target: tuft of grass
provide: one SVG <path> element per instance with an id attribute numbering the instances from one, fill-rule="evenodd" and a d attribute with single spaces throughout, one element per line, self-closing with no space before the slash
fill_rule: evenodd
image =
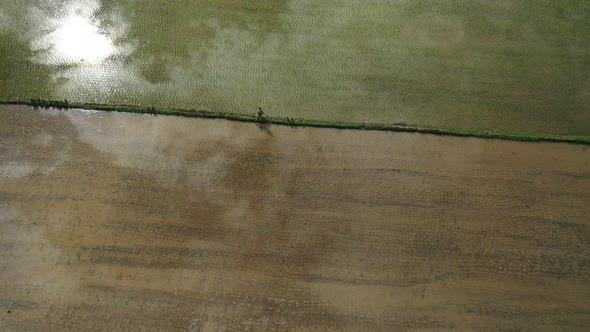
<path id="1" fill-rule="evenodd" d="M 291 125 L 291 126 L 295 126 L 297 121 L 292 117 L 286 117 L 286 119 L 287 123 Z"/>
<path id="2" fill-rule="evenodd" d="M 35 99 L 31 99 L 30 101 L 30 105 L 36 108 L 38 107 L 45 108 L 49 108 L 68 109 L 70 106 L 69 101 L 66 99 L 62 100 L 44 99 L 39 98 Z"/>

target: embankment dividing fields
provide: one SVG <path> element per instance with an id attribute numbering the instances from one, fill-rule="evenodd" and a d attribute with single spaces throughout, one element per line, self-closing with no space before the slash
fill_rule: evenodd
<path id="1" fill-rule="evenodd" d="M 221 120 L 166 117 L 114 112 L 37 110 L 24 106 L 0 106 L 0 329 L 9 330 L 151 329 L 156 330 L 347 330 L 438 329 L 479 330 L 483 329 L 584 330 L 590 326 L 590 221 L 590 152 L 586 145 L 514 142 L 405 133 L 266 126 Z"/>
<path id="2" fill-rule="evenodd" d="M 402 123 L 387 124 L 369 123 L 332 122 L 289 117 L 265 116 L 261 118 L 251 114 L 243 114 L 216 112 L 205 109 L 183 109 L 177 108 L 173 109 L 159 108 L 152 106 L 117 105 L 86 103 L 71 103 L 66 100 L 53 100 L 33 99 L 28 101 L 0 100 L 0 105 L 23 105 L 38 108 L 78 109 L 85 110 L 99 110 L 109 112 L 120 112 L 159 115 L 170 115 L 196 118 L 223 119 L 244 122 L 251 122 L 272 125 L 287 125 L 293 127 L 307 127 L 341 129 L 370 130 L 404 132 L 451 136 L 534 142 L 552 142 L 586 144 L 590 144 L 590 136 L 576 135 L 552 135 L 524 132 L 499 132 L 465 129 L 447 129 L 432 127 L 423 127 L 409 125 Z"/>

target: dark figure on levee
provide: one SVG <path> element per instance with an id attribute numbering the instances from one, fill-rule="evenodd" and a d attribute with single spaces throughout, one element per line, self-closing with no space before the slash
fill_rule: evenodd
<path id="1" fill-rule="evenodd" d="M 269 124 L 267 120 L 264 116 L 264 114 L 263 110 L 259 107 L 257 111 L 257 119 L 259 120 L 257 126 L 262 130 L 271 136 L 274 137 L 274 136 L 272 133 L 269 128 Z"/>

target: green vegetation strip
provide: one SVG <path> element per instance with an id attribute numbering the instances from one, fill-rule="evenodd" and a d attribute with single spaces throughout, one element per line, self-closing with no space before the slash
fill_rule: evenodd
<path id="1" fill-rule="evenodd" d="M 206 110 L 178 109 L 167 109 L 150 106 L 111 105 L 88 103 L 71 103 L 66 100 L 53 100 L 33 99 L 28 101 L 18 100 L 0 100 L 0 104 L 25 105 L 36 107 L 66 109 L 81 109 L 162 115 L 171 115 L 187 117 L 223 119 L 245 122 L 266 123 L 277 125 L 286 125 L 296 127 L 308 127 L 365 130 L 372 130 L 419 133 L 439 135 L 496 139 L 516 141 L 543 142 L 556 142 L 586 144 L 590 145 L 590 136 L 571 136 L 543 135 L 531 133 L 515 132 L 493 132 L 467 129 L 449 130 L 437 128 L 395 124 L 376 124 L 331 122 L 279 117 L 267 117 L 259 118 L 255 115 L 214 112 Z"/>

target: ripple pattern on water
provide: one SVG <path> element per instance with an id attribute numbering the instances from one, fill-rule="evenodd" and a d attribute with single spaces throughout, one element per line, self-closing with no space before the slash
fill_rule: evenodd
<path id="1" fill-rule="evenodd" d="M 319 120 L 382 123 L 402 123 L 449 128 L 465 128 L 501 131 L 531 131 L 549 134 L 590 134 L 590 66 L 588 62 L 590 26 L 590 5 L 584 1 L 566 5 L 555 1 L 516 3 L 504 0 L 482 1 L 397 1 L 383 0 L 359 1 L 265 0 L 250 2 L 224 0 L 211 2 L 104 0 L 46 2 L 9 0 L 0 4 L 0 98 L 64 98 L 75 101 L 191 108 L 204 107 L 215 111 L 249 113 L 262 106 L 271 115 Z"/>

